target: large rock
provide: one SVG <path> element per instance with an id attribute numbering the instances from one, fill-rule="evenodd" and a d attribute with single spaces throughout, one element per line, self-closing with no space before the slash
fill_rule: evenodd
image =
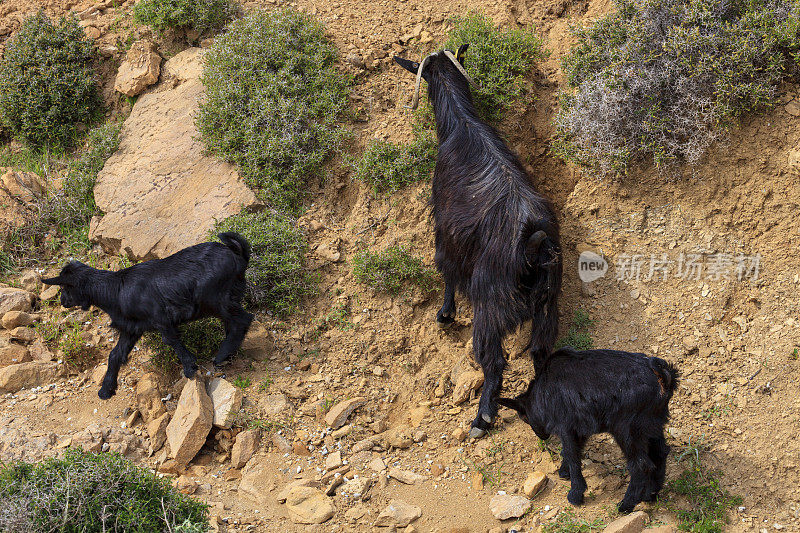
<path id="1" fill-rule="evenodd" d="M 157 82 L 160 72 L 161 57 L 154 50 L 154 44 L 147 40 L 140 40 L 133 43 L 118 71 L 115 82 L 114 89 L 130 97 L 138 95 L 148 87 Z"/>
<path id="2" fill-rule="evenodd" d="M 524 515 L 532 507 L 532 502 L 526 498 L 522 496 L 503 494 L 498 494 L 493 497 L 490 502 L 490 509 L 494 517 L 500 520 L 504 520 L 512 518 L 518 518 Z"/>
<path id="3" fill-rule="evenodd" d="M 272 499 L 271 490 L 272 479 L 270 475 L 270 460 L 266 457 L 261 456 L 251 459 L 242 471 L 242 477 L 239 484 L 238 493 L 259 506 L 266 506 L 270 504 Z"/>
<path id="4" fill-rule="evenodd" d="M 123 126 L 119 150 L 109 158 L 98 177 L 94 191 L 97 207 L 106 214 L 100 219 L 94 218 L 90 227 L 90 238 L 101 244 L 106 251 L 115 254 L 122 252 L 133 258 L 142 259 L 165 257 L 183 248 L 206 240 L 216 221 L 224 219 L 257 202 L 255 196 L 240 178 L 233 166 L 204 155 L 194 121 L 204 89 L 199 77 L 202 67 L 202 49 L 189 48 L 167 61 L 163 67 L 170 79 L 160 84 L 162 89 L 140 96 Z"/>
<path id="5" fill-rule="evenodd" d="M 34 319 L 32 315 L 22 311 L 10 311 L 2 315 L 2 325 L 5 329 L 12 330 L 21 326 L 28 326 L 34 324 Z"/>
<path id="6" fill-rule="evenodd" d="M 36 174 L 29 172 L 16 171 L 16 170 L 4 168 L 0 170 L 0 183 L 5 190 L 12 196 L 26 203 L 32 202 L 43 195 L 45 187 L 40 177 Z"/>
<path id="7" fill-rule="evenodd" d="M 162 447 L 166 439 L 166 432 L 170 419 L 170 415 L 166 412 L 148 423 L 147 424 L 147 431 L 150 438 L 150 449 L 149 451 L 151 455 Z"/>
<path id="8" fill-rule="evenodd" d="M 366 403 L 366 398 L 362 397 L 357 397 L 340 402 L 332 407 L 325 416 L 325 423 L 333 429 L 337 429 L 344 425 L 351 413 L 358 407 Z"/>
<path id="9" fill-rule="evenodd" d="M 204 444 L 212 426 L 213 416 L 213 409 L 211 400 L 206 392 L 205 385 L 199 378 L 187 380 L 179 399 L 176 410 L 166 430 L 166 434 L 170 449 L 170 456 L 179 464 L 186 465 L 191 461 Z"/>
<path id="10" fill-rule="evenodd" d="M 603 533 L 641 533 L 644 529 L 650 517 L 644 511 L 638 511 L 622 517 L 609 524 L 603 531 Z"/>
<path id="11" fill-rule="evenodd" d="M 299 524 L 320 524 L 330 519 L 335 514 L 335 508 L 331 499 L 318 489 L 311 487 L 305 487 L 299 486 L 293 488 L 287 493 L 286 504 L 289 516 L 292 521 Z"/>
<path id="12" fill-rule="evenodd" d="M 28 362 L 32 360 L 29 350 L 25 347 L 14 343 L 9 343 L 3 346 L 0 346 L 0 367 L 5 367 L 11 365 Z"/>
<path id="13" fill-rule="evenodd" d="M 8 311 L 21 311 L 26 312 L 30 311 L 34 300 L 34 296 L 26 290 L 19 289 L 8 287 L 0 288 L 0 316 L 4 316 Z"/>
<path id="14" fill-rule="evenodd" d="M 230 428 L 241 407 L 243 399 L 243 393 L 241 389 L 233 385 L 229 382 L 221 378 L 214 378 L 207 384 L 206 389 L 213 406 L 213 425 L 217 427 L 225 429 Z"/>
<path id="15" fill-rule="evenodd" d="M 63 376 L 63 369 L 56 363 L 49 363 L 34 361 L 10 365 L 4 368 L 0 369 L 0 393 L 16 392 L 25 387 L 29 388 L 51 383 L 57 378 Z"/>
<path id="16" fill-rule="evenodd" d="M 259 440 L 259 431 L 256 427 L 242 432 L 238 434 L 231 450 L 231 466 L 234 468 L 241 468 L 250 460 L 257 448 Z"/>
<path id="17" fill-rule="evenodd" d="M 422 513 L 421 508 L 407 503 L 401 500 L 391 499 L 387 507 L 382 510 L 377 519 L 374 525 L 378 527 L 387 527 L 391 526 L 402 527 L 406 527 L 412 522 L 420 517 Z"/>

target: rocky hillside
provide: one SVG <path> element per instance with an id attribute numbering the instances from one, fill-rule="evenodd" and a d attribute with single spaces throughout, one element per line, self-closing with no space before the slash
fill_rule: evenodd
<path id="1" fill-rule="evenodd" d="M 495 434 L 475 442 L 465 439 L 483 379 L 472 359 L 470 304 L 459 298 L 457 324 L 443 331 L 434 323 L 442 292 L 412 289 L 395 296 L 373 291 L 354 279 L 352 262 L 359 251 L 403 244 L 432 264 L 433 247 L 427 182 L 382 197 L 352 177 L 350 167 L 338 156 L 308 186 L 309 196 L 298 222 L 309 239 L 305 268 L 317 279 L 317 291 L 288 319 L 261 313 L 241 351 L 224 374 L 216 374 L 207 362 L 198 380 L 178 379 L 178 366 L 153 364 L 154 348 L 140 343 L 122 371 L 117 395 L 106 402 L 96 396 L 106 356 L 116 339 L 103 313 L 59 309 L 56 290 L 39 282 L 59 265 L 42 263 L 0 285 L 0 461 L 36 461 L 69 446 L 120 453 L 173 478 L 177 488 L 210 504 L 213 528 L 230 531 L 546 531 L 611 531 L 675 531 L 680 519 L 675 510 L 699 507 L 704 495 L 668 490 L 659 504 L 642 504 L 619 525 L 615 508 L 628 482 L 620 450 L 608 435 L 591 438 L 582 462 L 589 487 L 586 505 L 575 509 L 565 501 L 569 483 L 558 477 L 558 439 L 543 445 L 517 416 L 503 409 Z M 800 321 L 797 212 L 800 207 L 800 95 L 795 84 L 781 84 L 778 105 L 761 116 L 748 117 L 686 177 L 666 180 L 650 167 L 633 168 L 624 179 L 602 179 L 553 155 L 554 117 L 565 81 L 560 62 L 574 41 L 568 25 L 596 19 L 613 8 L 608 1 L 453 1 L 246 1 L 244 8 L 294 7 L 323 22 L 343 61 L 337 67 L 355 77 L 350 96 L 355 136 L 347 151 L 357 157 L 371 138 L 403 142 L 413 137 L 408 105 L 415 81 L 392 63 L 395 53 L 413 57 L 446 38 L 452 16 L 479 10 L 499 26 L 532 29 L 551 52 L 528 77 L 536 98 L 509 111 L 500 129 L 528 167 L 536 188 L 554 200 L 560 218 L 565 259 L 560 331 L 590 335 L 594 345 L 655 354 L 677 364 L 683 377 L 670 407 L 668 481 L 680 480 L 695 457 L 729 495 L 742 497 L 727 512 L 726 531 L 800 531 L 798 358 Z M 157 34 L 131 20 L 132 1 L 6 0 L 0 4 L 0 41 L 41 6 L 51 16 L 73 11 L 102 54 L 103 97 L 113 116 L 125 117 L 118 148 L 98 176 L 93 196 L 104 215 L 92 220 L 90 236 L 99 246 L 92 256 L 99 265 L 162 257 L 205 238 L 215 221 L 241 210 L 261 207 L 234 167 L 203 153 L 193 118 L 204 90 L 200 78 L 204 51 L 213 45 L 213 32 Z M 0 216 L 18 221 L 40 190 L 63 175 L 39 175 L 3 169 Z M 505 342 L 510 364 L 503 390 L 519 393 L 534 371 L 523 351 L 528 336 L 521 330 Z M 586 284 L 579 279 L 578 255 L 586 250 L 601 254 L 610 264 L 605 276 Z M 578 328 L 573 317 L 580 309 L 592 320 Z"/>

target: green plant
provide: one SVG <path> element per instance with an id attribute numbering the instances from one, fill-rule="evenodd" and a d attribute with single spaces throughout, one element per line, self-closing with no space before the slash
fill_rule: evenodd
<path id="1" fill-rule="evenodd" d="M 499 459 L 503 456 L 505 446 L 505 442 L 495 438 L 495 433 L 490 431 L 488 435 L 491 440 L 491 444 L 486 450 L 484 458 L 479 461 L 474 461 L 467 459 L 462 459 L 466 466 L 470 469 L 480 474 L 484 483 L 487 483 L 493 486 L 499 486 L 503 477 L 506 473 L 503 470 L 505 463 Z"/>
<path id="2" fill-rule="evenodd" d="M 566 346 L 571 346 L 579 350 L 585 350 L 593 348 L 593 341 L 589 330 L 593 323 L 593 321 L 585 310 L 581 309 L 577 309 L 574 314 L 571 324 L 566 335 L 557 340 L 555 347 L 557 349 Z"/>
<path id="3" fill-rule="evenodd" d="M 296 309 L 302 298 L 314 291 L 311 279 L 304 269 L 304 257 L 307 246 L 304 235 L 297 227 L 293 218 L 268 210 L 255 213 L 243 212 L 229 218 L 217 225 L 214 232 L 235 231 L 244 236 L 249 242 L 252 248 L 252 254 L 246 275 L 248 282 L 247 301 L 255 307 L 268 309 L 280 316 L 284 316 Z"/>
<path id="4" fill-rule="evenodd" d="M 798 358 L 800 355 L 800 348 L 794 348 L 794 349 L 791 354 L 790 357 L 791 360 L 798 360 Z"/>
<path id="5" fill-rule="evenodd" d="M 264 379 L 263 379 L 259 385 L 258 390 L 260 392 L 267 392 L 272 384 L 272 378 L 268 376 Z"/>
<path id="6" fill-rule="evenodd" d="M 205 57 L 205 68 L 202 77 L 206 93 L 197 118 L 197 126 L 208 151 L 237 165 L 245 180 L 268 205 L 296 214 L 310 178 L 320 175 L 323 163 L 338 149 L 347 131 L 336 123 L 346 106 L 350 80 L 336 70 L 337 48 L 326 38 L 324 27 L 306 15 L 288 8 L 269 12 L 257 11 L 232 23 L 224 35 L 220 36 Z"/>
<path id="7" fill-rule="evenodd" d="M 480 86 L 471 88 L 477 105 L 483 116 L 490 121 L 499 121 L 502 117 L 503 112 L 513 105 L 517 105 L 521 99 L 532 98 L 532 94 L 526 84 L 525 79 L 537 61 L 545 57 L 542 41 L 532 31 L 525 29 L 514 29 L 502 30 L 495 28 L 489 19 L 481 14 L 471 13 L 466 16 L 453 18 L 454 27 L 450 32 L 444 47 L 454 51 L 462 44 L 470 44 L 464 60 L 465 68 Z"/>
<path id="8" fill-rule="evenodd" d="M 604 527 L 602 519 L 598 518 L 592 521 L 579 518 L 575 515 L 575 511 L 571 507 L 567 507 L 558 514 L 555 520 L 542 526 L 542 533 L 589 533 L 595 530 L 600 530 Z"/>
<path id="9" fill-rule="evenodd" d="M 565 159 L 597 169 L 606 174 L 623 174 L 632 160 L 650 159 L 657 168 L 665 169 L 681 162 L 695 164 L 718 138 L 744 114 L 764 109 L 773 104 L 777 85 L 781 80 L 795 71 L 800 52 L 800 4 L 792 0 L 738 0 L 721 3 L 717 0 L 616 0 L 616 10 L 585 28 L 574 28 L 578 43 L 562 63 L 570 89 L 562 95 L 561 109 L 556 118 L 558 138 L 553 147 Z"/>
<path id="10" fill-rule="evenodd" d="M 37 149 L 50 145 L 63 148 L 73 145 L 80 124 L 85 125 L 97 119 L 102 109 L 93 64 L 97 57 L 96 49 L 73 17 L 63 17 L 56 25 L 42 11 L 24 20 L 19 30 L 8 40 L 0 65 L 0 122 L 4 129 Z"/>
<path id="11" fill-rule="evenodd" d="M 168 29 L 180 29 L 193 28 L 199 32 L 209 29 L 221 27 L 235 16 L 238 8 L 235 3 L 228 0 L 142 0 L 134 5 L 133 14 L 135 20 L 140 23 L 149 25 L 158 32 L 163 32 Z"/>
<path id="12" fill-rule="evenodd" d="M 23 463 L 0 465 L 0 530 L 5 531 L 100 533 L 106 531 L 152 532 L 157 531 L 191 531 L 204 532 L 208 530 L 208 506 L 182 494 L 170 485 L 168 478 L 160 478 L 150 471 L 135 465 L 120 455 L 107 453 L 93 454 L 70 448 L 65 451 L 62 458 L 51 458 L 37 464 Z"/>
<path id="13" fill-rule="evenodd" d="M 211 360 L 224 339 L 224 328 L 218 319 L 210 317 L 179 325 L 180 339 L 189 351 L 196 355 L 198 360 Z M 179 368 L 180 362 L 178 357 L 173 348 L 165 344 L 160 334 L 153 332 L 146 332 L 142 338 L 144 343 L 151 351 L 151 362 L 158 368 L 167 371 Z"/>
<path id="14" fill-rule="evenodd" d="M 351 312 L 349 304 L 345 303 L 341 303 L 333 307 L 328 314 L 318 320 L 317 329 L 320 332 L 336 328 L 342 331 L 350 330 L 355 328 L 355 324 L 350 319 L 350 314 Z"/>
<path id="15" fill-rule="evenodd" d="M 367 285 L 376 290 L 387 292 L 393 295 L 399 294 L 407 283 L 418 286 L 424 291 L 432 290 L 438 278 L 435 269 L 424 264 L 421 258 L 413 254 L 404 245 L 394 245 L 383 251 L 377 252 L 363 251 L 356 254 L 353 260 L 353 273 L 356 280 Z"/>
<path id="16" fill-rule="evenodd" d="M 77 322 L 66 325 L 64 329 L 61 333 L 58 342 L 58 346 L 61 351 L 63 360 L 72 366 L 81 367 L 85 366 L 89 361 L 91 354 L 85 345 L 81 323 Z"/>
<path id="17" fill-rule="evenodd" d="M 248 388 L 251 384 L 250 378 L 248 377 L 237 376 L 233 381 L 233 385 L 243 390 Z"/>

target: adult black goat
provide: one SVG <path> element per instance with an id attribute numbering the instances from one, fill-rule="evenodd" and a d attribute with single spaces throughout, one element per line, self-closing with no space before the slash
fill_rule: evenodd
<path id="1" fill-rule="evenodd" d="M 669 418 L 668 405 L 678 381 L 678 373 L 674 366 L 662 359 L 642 354 L 611 350 L 593 350 L 579 351 L 564 347 L 551 355 L 526 392 L 514 399 L 499 398 L 500 404 L 518 411 L 522 420 L 530 425 L 540 439 L 547 440 L 552 432 L 561 440 L 563 462 L 558 475 L 571 481 L 568 502 L 581 505 L 587 486 L 581 470 L 581 452 L 589 436 L 602 432 L 610 432 L 625 454 L 631 479 L 624 497 L 618 507 L 621 512 L 630 512 L 640 501 L 654 501 L 663 484 L 669 447 L 665 441 L 663 429 Z"/>
<path id="2" fill-rule="evenodd" d="M 463 44 L 455 56 L 447 49 L 427 56 L 420 64 L 395 56 L 396 63 L 418 76 L 413 106 L 417 104 L 420 78 L 425 79 L 435 115 L 439 148 L 432 186 L 432 198 L 436 245 L 435 262 L 445 281 L 444 303 L 437 315 L 438 324 L 445 326 L 453 322 L 456 311 L 454 297 L 456 289 L 465 294 L 474 306 L 473 348 L 476 359 L 482 367 L 485 381 L 476 418 L 472 423 L 471 436 L 480 438 L 490 426 L 497 412 L 496 398 L 502 385 L 502 374 L 506 365 L 502 345 L 503 338 L 526 321 L 533 320 L 529 347 L 536 367 L 541 368 L 556 340 L 558 319 L 557 298 L 560 290 L 562 269 L 558 225 L 551 203 L 535 190 L 518 158 L 505 144 L 496 130 L 479 118 L 468 86 L 471 81 L 461 63 L 468 44 Z"/>
<path id="3" fill-rule="evenodd" d="M 246 288 L 245 275 L 251 250 L 246 239 L 236 233 L 230 232 L 218 235 L 222 243 L 210 242 L 188 247 L 166 258 L 144 262 L 116 272 L 96 269 L 75 260 L 65 265 L 57 277 L 43 280 L 46 284 L 61 286 L 61 304 L 65 307 L 79 306 L 87 311 L 91 305 L 97 306 L 111 317 L 111 326 L 119 331 L 119 341 L 109 354 L 108 367 L 99 393 L 100 399 L 107 399 L 115 394 L 120 366 L 125 363 L 130 352 L 145 331 L 157 331 L 162 335 L 164 342 L 174 349 L 182 363 L 184 375 L 190 379 L 197 370 L 196 358 L 179 339 L 178 325 L 208 316 L 220 317 L 225 326 L 226 336 L 213 360 L 216 366 L 224 364 L 239 348 L 254 317 L 244 309 L 240 304 Z"/>

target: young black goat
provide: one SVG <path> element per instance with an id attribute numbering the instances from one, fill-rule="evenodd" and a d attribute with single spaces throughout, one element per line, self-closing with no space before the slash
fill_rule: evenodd
<path id="1" fill-rule="evenodd" d="M 530 425 L 540 439 L 545 440 L 553 433 L 561 439 L 563 461 L 559 471 L 560 476 L 572 482 L 567 501 L 576 505 L 583 503 L 583 496 L 587 486 L 581 471 L 581 453 L 588 437 L 599 432 L 609 432 L 621 448 L 626 458 L 631 480 L 623 499 L 618 506 L 621 512 L 630 512 L 640 501 L 654 501 L 663 484 L 667 457 L 670 449 L 665 442 L 663 430 L 669 417 L 668 404 L 678 381 L 678 373 L 674 366 L 662 359 L 641 354 L 610 350 L 592 350 L 580 351 L 564 347 L 552 354 L 525 393 L 515 399 L 499 398 L 500 404 L 518 411 L 522 420 Z"/>
<path id="2" fill-rule="evenodd" d="M 109 355 L 108 367 L 99 394 L 100 399 L 107 399 L 115 394 L 120 366 L 127 362 L 128 354 L 145 331 L 158 331 L 166 343 L 174 349 L 180 359 L 185 377 L 191 378 L 197 370 L 195 357 L 179 339 L 178 325 L 211 315 L 220 318 L 225 326 L 226 336 L 213 360 L 215 365 L 220 366 L 237 351 L 249 328 L 253 315 L 244 310 L 240 303 L 246 288 L 245 273 L 250 257 L 250 245 L 241 235 L 230 232 L 219 234 L 222 243 L 204 243 L 186 248 L 166 258 L 144 262 L 116 272 L 96 269 L 76 261 L 66 264 L 57 277 L 43 280 L 46 284 L 61 286 L 61 304 L 65 307 L 81 306 L 86 311 L 93 304 L 111 316 L 111 324 L 119 333 L 119 340 Z"/>
<path id="3" fill-rule="evenodd" d="M 496 130 L 480 119 L 473 103 L 468 80 L 461 65 L 467 44 L 461 46 L 455 56 L 446 50 L 427 56 L 421 64 L 395 57 L 398 64 L 426 80 L 435 115 L 439 149 L 432 185 L 432 199 L 435 228 L 435 262 L 445 281 L 444 303 L 437 315 L 437 322 L 443 326 L 453 323 L 456 311 L 454 296 L 457 289 L 468 297 L 474 307 L 473 346 L 476 359 L 482 367 L 485 380 L 476 418 L 472 423 L 471 437 L 483 436 L 497 413 L 496 399 L 502 386 L 502 374 L 506 365 L 502 345 L 503 338 L 526 321 L 533 320 L 529 348 L 537 369 L 543 364 L 556 339 L 558 318 L 557 299 L 560 290 L 562 270 L 558 223 L 550 203 L 534 189 L 520 161 L 507 147 Z"/>

